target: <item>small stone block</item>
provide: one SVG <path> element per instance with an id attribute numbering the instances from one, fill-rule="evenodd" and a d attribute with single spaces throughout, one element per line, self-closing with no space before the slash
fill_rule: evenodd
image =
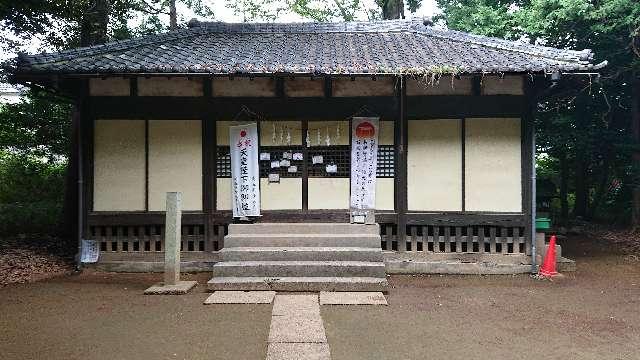
<path id="1" fill-rule="evenodd" d="M 287 315 L 293 313 L 302 313 L 300 312 L 319 314 L 318 297 L 317 295 L 276 295 L 272 311 L 272 315 L 277 316 Z"/>
<path id="2" fill-rule="evenodd" d="M 268 347 L 266 360 L 331 360 L 329 345 L 325 343 L 270 343 Z"/>
<path id="3" fill-rule="evenodd" d="M 273 300 L 275 296 L 275 291 L 216 291 L 208 297 L 204 302 L 204 304 L 270 304 Z"/>
<path id="4" fill-rule="evenodd" d="M 162 283 L 156 284 L 150 287 L 144 291 L 144 295 L 182 295 L 187 293 L 197 285 L 197 281 L 180 281 L 174 285 L 165 285 Z"/>
<path id="5" fill-rule="evenodd" d="M 326 343 L 327 341 L 322 320 L 320 316 L 311 314 L 307 317 L 299 316 L 288 317 L 290 316 L 272 316 L 268 342 L 271 343 Z"/>
<path id="6" fill-rule="evenodd" d="M 388 305 L 386 298 L 381 292 L 320 292 L 320 305 Z"/>

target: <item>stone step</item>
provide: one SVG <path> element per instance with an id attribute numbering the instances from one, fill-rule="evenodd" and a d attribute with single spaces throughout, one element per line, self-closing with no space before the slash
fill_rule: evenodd
<path id="1" fill-rule="evenodd" d="M 208 287 L 209 291 L 226 290 L 248 291 L 257 290 L 288 291 L 307 291 L 311 292 L 328 291 L 386 291 L 388 284 L 386 278 L 372 277 L 281 277 L 277 278 L 273 277 L 214 277 L 208 283 Z"/>
<path id="2" fill-rule="evenodd" d="M 339 247 L 233 247 L 229 248 L 223 248 L 220 252 L 223 261 L 360 261 L 379 262 L 383 261 L 383 255 L 381 248 Z"/>
<path id="3" fill-rule="evenodd" d="M 383 278 L 386 276 L 384 262 L 346 261 L 225 261 L 214 265 L 213 270 L 213 277 L 307 277 L 311 276 L 316 277 L 378 277 Z"/>
<path id="4" fill-rule="evenodd" d="M 358 234 L 379 235 L 379 224 L 374 224 L 366 225 L 360 224 L 338 223 L 257 223 L 255 224 L 230 224 L 228 228 L 228 233 L 232 235 L 239 234 Z"/>
<path id="5" fill-rule="evenodd" d="M 231 234 L 224 237 L 224 246 L 228 248 L 233 247 L 355 247 L 380 248 L 381 244 L 381 237 L 377 234 L 328 234 L 287 233 L 283 234 Z"/>

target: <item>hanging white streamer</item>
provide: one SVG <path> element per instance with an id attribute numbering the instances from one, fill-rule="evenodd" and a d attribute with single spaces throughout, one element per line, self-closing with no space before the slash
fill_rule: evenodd
<path id="1" fill-rule="evenodd" d="M 275 145 L 276 141 L 276 127 L 275 123 L 272 123 L 272 144 Z"/>
<path id="2" fill-rule="evenodd" d="M 331 140 L 328 126 L 326 129 L 326 133 L 325 142 L 327 146 L 330 146 L 331 144 Z"/>

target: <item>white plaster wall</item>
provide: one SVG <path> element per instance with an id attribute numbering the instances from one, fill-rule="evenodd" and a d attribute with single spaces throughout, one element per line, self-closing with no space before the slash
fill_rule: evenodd
<path id="1" fill-rule="evenodd" d="M 483 95 L 524 95 L 524 80 L 522 76 L 516 75 L 503 76 L 505 77 L 495 76 L 486 76 L 482 78 L 481 89 Z"/>
<path id="2" fill-rule="evenodd" d="M 415 211 L 462 211 L 462 178 L 461 119 L 442 119 L 440 120 L 410 120 L 408 126 L 408 142 L 407 155 L 408 167 L 407 171 L 408 197 L 408 209 Z"/>
<path id="3" fill-rule="evenodd" d="M 374 80 L 369 77 L 355 77 L 355 81 L 348 77 L 342 78 L 334 78 L 332 81 L 332 95 L 335 97 L 347 97 L 370 96 L 392 96 L 394 93 L 395 81 L 396 79 L 392 77 L 379 77 Z"/>
<path id="4" fill-rule="evenodd" d="M 94 138 L 94 198 L 93 211 L 133 211 L 145 209 L 145 123 L 141 120 L 96 120 Z"/>
<path id="5" fill-rule="evenodd" d="M 201 121 L 197 120 L 149 120 L 149 211 L 164 211 L 166 204 L 166 192 L 182 191 L 183 210 L 202 210 L 202 152 Z"/>
<path id="6" fill-rule="evenodd" d="M 380 145 L 394 145 L 394 121 L 379 121 L 379 138 L 378 140 Z"/>
<path id="7" fill-rule="evenodd" d="M 328 130 L 331 140 L 331 146 L 336 145 L 350 145 L 349 121 L 308 121 L 308 127 L 311 144 L 310 142 L 311 147 L 326 147 L 325 139 Z M 339 139 L 336 139 L 338 127 L 340 128 L 340 135 Z M 320 142 L 318 145 L 317 133 L 320 129 Z"/>
<path id="8" fill-rule="evenodd" d="M 261 194 L 261 210 L 268 210 L 302 209 L 302 178 L 281 178 L 279 183 L 269 183 L 267 178 L 261 178 L 260 192 Z"/>
<path id="9" fill-rule="evenodd" d="M 126 78 L 107 78 L 103 79 L 99 78 L 89 78 L 89 92 L 91 96 L 130 96 L 130 80 Z"/>
<path id="10" fill-rule="evenodd" d="M 377 210 L 394 210 L 394 178 L 376 178 L 376 197 L 375 206 Z"/>
<path id="11" fill-rule="evenodd" d="M 350 185 L 350 178 L 308 178 L 308 205 L 309 209 L 349 209 Z"/>
<path id="12" fill-rule="evenodd" d="M 286 140 L 287 136 L 287 130 L 288 128 L 291 135 L 291 145 L 302 145 L 302 125 L 300 121 L 262 121 L 259 123 L 260 127 L 260 146 L 287 146 Z M 280 142 L 280 136 L 282 129 L 284 129 L 283 136 L 283 142 Z M 274 125 L 275 129 L 276 138 L 275 144 L 273 141 Z"/>
<path id="13" fill-rule="evenodd" d="M 521 178 L 521 119 L 513 118 L 488 119 L 484 118 L 472 119 L 466 119 L 465 140 L 465 206 L 467 211 L 522 212 Z"/>
<path id="14" fill-rule="evenodd" d="M 213 96 L 230 97 L 275 97 L 275 79 L 270 77 L 256 77 L 252 79 L 248 77 L 234 77 L 233 79 L 225 78 L 213 78 L 212 90 Z"/>
<path id="15" fill-rule="evenodd" d="M 450 76 L 442 76 L 439 80 L 432 83 L 431 78 L 425 78 L 421 77 L 414 79 L 407 79 L 407 96 L 434 95 L 468 95 L 472 94 L 472 81 L 471 77 L 462 77 L 459 79 L 453 78 Z"/>
<path id="16" fill-rule="evenodd" d="M 217 185 L 216 190 L 216 206 L 217 210 L 232 210 L 232 203 L 231 178 L 216 178 Z"/>
<path id="17" fill-rule="evenodd" d="M 236 121 L 216 121 L 216 145 L 223 146 L 229 146 L 229 127 L 239 125 L 245 124 L 248 122 Z"/>
<path id="18" fill-rule="evenodd" d="M 295 77 L 294 79 L 286 78 L 284 82 L 284 89 L 286 96 L 291 97 L 324 97 L 324 79 L 320 77 L 321 78 L 301 77 Z"/>
<path id="19" fill-rule="evenodd" d="M 177 77 L 168 78 L 164 77 L 149 77 L 151 78 L 138 77 L 138 96 L 185 96 L 194 97 L 203 96 L 203 83 L 201 79 L 192 79 Z"/>

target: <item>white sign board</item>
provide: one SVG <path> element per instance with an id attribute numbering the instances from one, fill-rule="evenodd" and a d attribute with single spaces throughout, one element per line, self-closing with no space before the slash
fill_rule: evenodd
<path id="1" fill-rule="evenodd" d="M 375 195 L 377 163 L 378 138 L 379 128 L 379 118 L 375 117 L 354 117 L 352 120 L 352 139 L 351 162 L 351 191 L 350 206 L 353 213 L 357 213 L 362 210 L 371 210 L 375 209 Z"/>
<path id="2" fill-rule="evenodd" d="M 81 263 L 95 263 L 98 261 L 100 250 L 97 241 L 93 240 L 87 240 L 83 239 L 81 246 L 82 246 L 81 251 Z"/>
<path id="3" fill-rule="evenodd" d="M 246 125 L 230 126 L 230 147 L 232 178 L 232 194 L 233 216 L 237 217 L 260 216 L 260 203 L 259 174 L 258 155 L 259 151 L 258 146 L 258 136 L 256 123 L 252 123 Z"/>

